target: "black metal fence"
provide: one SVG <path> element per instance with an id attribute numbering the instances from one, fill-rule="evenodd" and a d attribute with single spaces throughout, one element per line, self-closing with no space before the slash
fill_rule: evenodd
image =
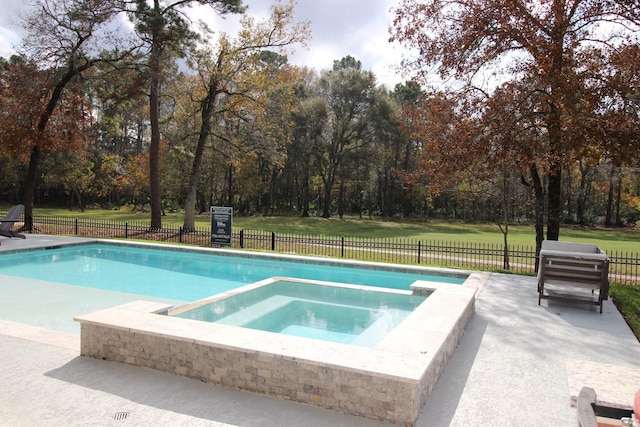
<path id="1" fill-rule="evenodd" d="M 276 233 L 267 231 L 233 229 L 232 247 L 238 249 L 269 251 L 311 256 L 329 257 L 378 262 L 436 266 L 477 270 L 507 270 L 522 274 L 534 274 L 536 262 L 535 248 L 531 246 L 509 246 L 508 251 L 509 263 L 506 267 L 504 246 L 499 244 L 479 244 L 409 239 L 329 236 L 292 233 Z M 88 237 L 134 239 L 169 242 L 200 246 L 211 246 L 211 231 L 207 226 L 188 233 L 178 226 L 166 225 L 160 230 L 150 230 L 149 223 L 42 216 L 34 216 L 34 234 L 70 235 Z M 640 256 L 638 252 L 606 251 L 610 258 L 610 277 L 613 282 L 636 285 L 640 284 Z"/>

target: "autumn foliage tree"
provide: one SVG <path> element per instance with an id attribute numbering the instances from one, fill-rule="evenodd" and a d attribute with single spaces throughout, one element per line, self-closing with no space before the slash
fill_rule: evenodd
<path id="1" fill-rule="evenodd" d="M 605 143 L 604 150 L 614 164 L 620 166 L 636 166 L 640 160 L 640 44 L 628 44 L 607 54 L 599 51 L 596 52 L 591 68 L 594 72 L 594 90 L 608 95 L 599 99 L 598 110 L 600 117 L 598 128 Z"/>
<path id="2" fill-rule="evenodd" d="M 531 104 L 537 116 L 535 125 L 538 129 L 538 151 L 532 153 L 535 159 L 534 186 L 543 186 L 546 182 L 547 207 L 547 239 L 558 240 L 562 206 L 561 197 L 562 173 L 567 164 L 589 139 L 584 136 L 584 128 L 570 125 L 583 108 L 582 99 L 584 80 L 579 78 L 581 53 L 595 45 L 610 50 L 625 42 L 624 35 L 632 35 L 638 23 L 632 19 L 637 8 L 630 3 L 616 2 L 605 0 L 558 0 L 542 1 L 498 0 L 461 1 L 427 0 L 403 0 L 395 10 L 391 40 L 402 43 L 416 51 L 418 55 L 404 60 L 404 66 L 426 85 L 430 80 L 429 73 L 435 69 L 444 78 L 454 77 L 470 86 L 476 84 L 478 75 L 494 72 L 502 66 L 507 72 L 499 77 L 504 80 L 528 80 L 528 90 L 523 92 L 522 102 L 535 101 Z"/>
<path id="3" fill-rule="evenodd" d="M 33 226 L 33 202 L 38 171 L 43 153 L 60 149 L 64 147 L 71 149 L 80 138 L 84 120 L 91 111 L 86 107 L 84 93 L 71 90 L 73 84 L 99 62 L 108 60 L 108 56 L 100 56 L 97 44 L 106 43 L 110 36 L 104 28 L 119 12 L 116 2 L 93 0 L 87 1 L 71 0 L 38 1 L 34 10 L 23 22 L 27 34 L 23 42 L 24 58 L 12 61 L 5 69 L 5 82 L 10 83 L 5 87 L 12 91 L 3 102 L 11 105 L 13 109 L 2 116 L 5 120 L 0 127 L 6 129 L 15 128 L 16 132 L 5 131 L 0 140 L 0 144 L 13 150 L 18 150 L 20 155 L 28 164 L 27 175 L 24 186 L 25 228 L 31 230 Z M 115 55 L 126 55 L 125 51 Z"/>
<path id="4" fill-rule="evenodd" d="M 32 217 L 35 188 L 38 172 L 43 155 L 64 151 L 70 153 L 83 152 L 83 145 L 86 141 L 85 130 L 91 127 L 90 102 L 73 83 L 65 83 L 65 93 L 53 94 L 49 81 L 51 73 L 45 70 L 41 70 L 34 64 L 29 62 L 23 57 L 14 56 L 0 69 L 0 90 L 2 94 L 0 121 L 0 147 L 7 153 L 18 159 L 26 166 L 27 174 L 24 187 L 23 202 L 25 206 L 25 229 L 31 230 L 33 226 Z"/>

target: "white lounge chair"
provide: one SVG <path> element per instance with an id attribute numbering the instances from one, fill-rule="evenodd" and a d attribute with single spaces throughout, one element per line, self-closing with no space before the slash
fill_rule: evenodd
<path id="1" fill-rule="evenodd" d="M 608 277 L 609 267 L 609 257 L 595 245 L 554 241 L 543 241 L 540 253 L 539 261 L 538 282 L 539 304 L 542 298 L 598 304 L 602 313 L 603 300 L 608 299 L 609 281 Z M 584 293 L 585 290 L 591 291 L 591 295 Z M 599 291 L 595 300 L 595 291 Z M 553 287 L 552 292 L 548 291 Z"/>

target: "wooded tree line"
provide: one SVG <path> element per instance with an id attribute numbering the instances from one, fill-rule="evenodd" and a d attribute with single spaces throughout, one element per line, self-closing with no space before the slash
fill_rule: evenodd
<path id="1" fill-rule="evenodd" d="M 261 22 L 246 14 L 240 1 L 223 0 L 163 1 L 42 0 L 38 9 L 23 22 L 27 33 L 20 54 L 0 61 L 0 161 L 4 173 L 0 188 L 2 200 L 25 202 L 28 217 L 35 203 L 149 209 L 152 228 L 160 228 L 162 211 L 185 209 L 184 229 L 193 229 L 195 215 L 213 205 L 233 206 L 239 214 L 364 215 L 436 217 L 499 222 L 534 221 L 539 244 L 545 224 L 549 239 L 557 238 L 561 222 L 621 224 L 638 219 L 640 186 L 638 177 L 640 84 L 639 7 L 634 1 L 576 0 L 455 2 L 403 0 L 396 9 L 390 38 L 418 51 L 402 65 L 412 78 L 389 91 L 355 58 L 347 56 L 321 72 L 288 64 L 287 54 L 309 38 L 308 23 L 292 22 L 293 4 L 274 3 L 271 16 Z M 232 35 L 201 28 L 188 16 L 188 5 L 207 5 L 219 13 L 245 13 L 239 32 Z M 493 72 L 491 85 L 479 85 L 478 76 Z M 445 80 L 434 86 L 433 71 Z"/>

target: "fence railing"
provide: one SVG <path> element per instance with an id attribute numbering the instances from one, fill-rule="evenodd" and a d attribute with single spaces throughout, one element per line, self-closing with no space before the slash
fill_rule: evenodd
<path id="1" fill-rule="evenodd" d="M 271 251 L 301 255 L 340 258 L 368 261 L 417 265 L 426 265 L 475 270 L 504 270 L 504 246 L 500 244 L 480 244 L 410 239 L 330 236 L 290 233 L 278 233 L 267 231 L 234 229 L 232 235 L 232 248 Z M 207 226 L 186 233 L 180 226 L 166 225 L 160 230 L 150 230 L 149 223 L 43 216 L 35 215 L 33 234 L 70 235 L 88 237 L 134 239 L 179 243 L 206 247 L 211 245 L 211 231 Z M 610 261 L 610 280 L 618 283 L 640 285 L 640 256 L 638 252 L 607 251 Z M 531 246 L 508 246 L 509 271 L 522 274 L 534 274 L 536 263 L 535 247 Z"/>

